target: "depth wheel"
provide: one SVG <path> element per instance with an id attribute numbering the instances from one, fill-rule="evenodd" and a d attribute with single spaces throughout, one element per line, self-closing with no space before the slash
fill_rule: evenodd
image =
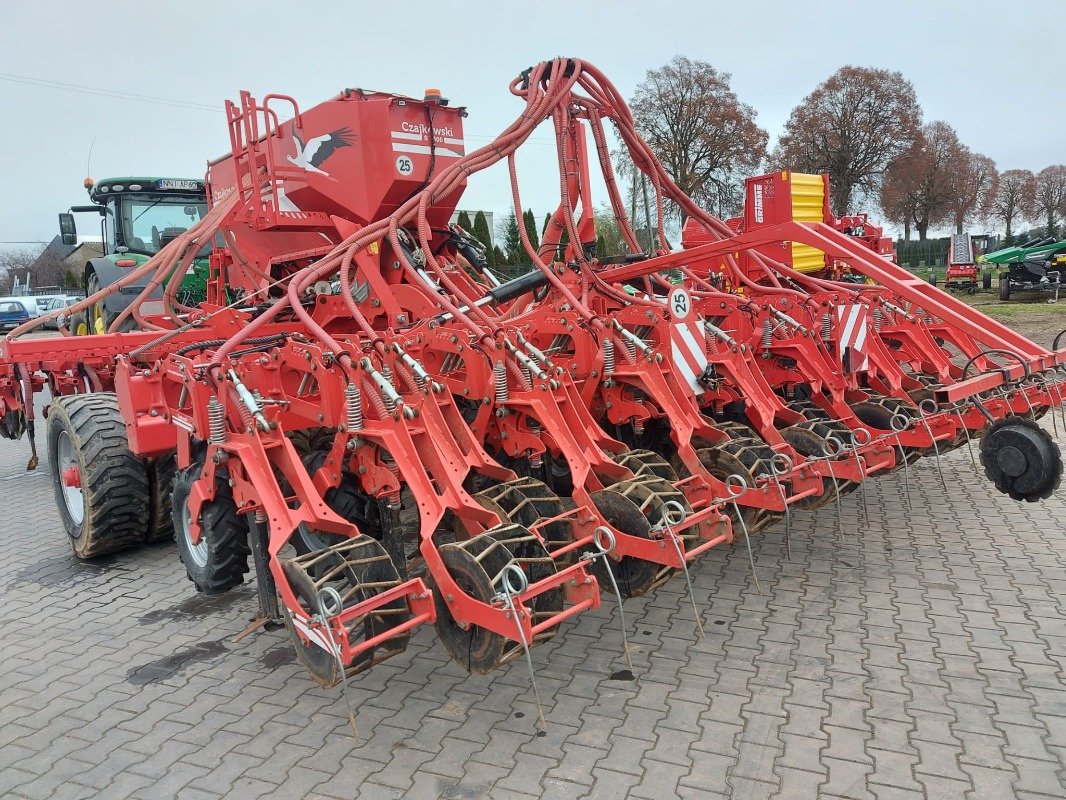
<path id="1" fill-rule="evenodd" d="M 651 589 L 656 581 L 659 565 L 652 562 L 630 556 L 622 556 L 620 561 L 608 556 L 590 561 L 590 567 L 599 584 L 602 591 L 610 591 L 611 585 L 606 570 L 611 569 L 623 599 L 642 595 Z M 637 503 L 613 487 L 592 493 L 590 499 L 606 522 L 616 529 L 626 534 L 646 539 L 650 538 L 651 524 Z"/>
<path id="2" fill-rule="evenodd" d="M 674 468 L 664 457 L 653 451 L 642 449 L 634 449 L 612 456 L 615 462 L 630 469 L 636 476 L 649 475 L 673 482 L 678 481 L 678 475 Z"/>
<path id="3" fill-rule="evenodd" d="M 249 568 L 248 522 L 238 513 L 223 467 L 216 472 L 215 498 L 201 505 L 200 521 L 201 530 L 200 541 L 193 545 L 190 528 L 191 518 L 188 503 L 191 487 L 200 476 L 203 465 L 194 464 L 178 472 L 173 482 L 172 514 L 179 554 L 189 577 L 198 591 L 208 595 L 223 593 L 242 583 Z"/>
<path id="4" fill-rule="evenodd" d="M 47 443 L 51 477 L 60 518 L 76 557 L 87 559 L 138 545 L 144 541 L 149 510 L 149 476 L 145 463 L 129 450 L 125 425 L 115 395 L 109 392 L 57 397 L 51 404 L 47 427 Z"/>
<path id="5" fill-rule="evenodd" d="M 477 493 L 474 497 L 481 505 L 498 514 L 502 521 L 509 521 L 531 529 L 542 520 L 560 516 L 565 512 L 561 499 L 549 489 L 545 483 L 532 477 L 523 477 L 496 485 Z M 563 518 L 537 528 L 548 550 L 555 550 L 573 541 L 570 518 Z M 569 564 L 573 557 L 573 550 L 561 557 L 560 563 Z"/>
<path id="6" fill-rule="evenodd" d="M 334 513 L 357 526 L 361 532 L 377 540 L 381 540 L 381 522 L 376 502 L 362 491 L 355 477 L 349 473 L 342 472 L 339 485 L 328 489 L 323 498 L 326 504 Z M 305 524 L 300 524 L 290 541 L 300 555 L 323 549 L 345 541 L 347 537 L 311 529 Z M 316 450 L 303 456 L 303 462 L 308 472 L 312 477 L 323 465 L 329 454 L 328 450 Z M 292 442 L 296 445 L 295 435 Z"/>
<path id="7" fill-rule="evenodd" d="M 761 477 L 773 474 L 772 464 L 775 453 L 770 447 L 760 440 L 749 437 L 736 437 L 716 447 L 701 449 L 698 453 L 701 463 L 713 476 L 724 483 L 733 474 L 742 476 L 749 488 L 754 488 Z M 754 507 L 737 504 L 749 533 L 753 533 L 765 527 L 777 518 L 777 514 Z M 732 503 L 728 503 L 726 512 L 734 525 L 740 526 Z"/>
<path id="8" fill-rule="evenodd" d="M 439 547 L 439 554 L 449 575 L 464 593 L 483 603 L 493 603 L 501 577 L 506 569 L 513 564 L 523 569 L 530 584 L 549 576 L 555 572 L 554 565 L 540 541 L 522 525 L 504 523 L 466 541 L 446 544 Z M 452 616 L 447 598 L 431 576 L 437 615 L 435 626 L 439 637 L 450 656 L 471 673 L 484 674 L 495 669 L 523 652 L 521 644 L 475 624 L 463 627 Z M 564 602 L 561 590 L 553 589 L 539 595 L 530 602 L 533 624 L 560 611 Z M 536 636 L 530 647 L 554 636 L 556 628 L 552 628 Z"/>
<path id="9" fill-rule="evenodd" d="M 999 491 L 1018 501 L 1034 502 L 1048 498 L 1060 485 L 1063 472 L 1061 452 L 1048 433 L 1031 420 L 1015 416 L 1009 416 L 994 423 L 980 443 L 980 459 L 987 475 Z"/>
<path id="10" fill-rule="evenodd" d="M 281 563 L 282 570 L 299 602 L 303 613 L 309 616 L 319 613 L 317 595 L 327 587 L 334 589 L 341 598 L 343 608 L 349 608 L 374 597 L 400 584 L 400 578 L 393 562 L 381 544 L 366 536 L 360 536 Z M 298 658 L 318 684 L 324 687 L 335 686 L 341 679 L 341 668 L 335 655 L 309 640 L 296 629 L 291 610 L 283 605 L 283 616 Z M 406 600 L 401 596 L 366 614 L 345 622 L 345 630 L 350 644 L 354 646 L 389 631 L 411 618 Z M 410 637 L 410 632 L 386 638 L 382 643 L 359 654 L 345 670 L 349 677 L 406 650 Z"/>
<path id="11" fill-rule="evenodd" d="M 821 459 L 826 457 L 826 443 L 830 436 L 834 436 L 844 443 L 850 438 L 850 430 L 841 423 L 816 419 L 790 426 L 781 430 L 781 435 L 788 444 L 805 458 Z M 803 498 L 796 503 L 796 508 L 806 510 L 814 510 L 822 508 L 833 502 L 838 489 L 841 494 L 845 493 L 845 486 L 852 482 L 838 479 L 835 483 L 831 477 L 822 478 L 823 489 L 820 495 Z"/>

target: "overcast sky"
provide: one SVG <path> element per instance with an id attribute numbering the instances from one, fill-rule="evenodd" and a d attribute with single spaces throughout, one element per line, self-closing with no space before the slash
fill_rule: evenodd
<path id="1" fill-rule="evenodd" d="M 62 0 L 36 4 L 2 0 L 0 12 L 0 145 L 4 191 L 0 195 L 0 242 L 51 239 L 56 231 L 56 213 L 86 200 L 81 184 L 93 138 L 91 174 L 97 178 L 130 174 L 201 176 L 207 159 L 222 154 L 229 145 L 221 105 L 242 90 L 293 94 L 306 108 L 347 87 L 371 88 L 419 96 L 425 87 L 440 87 L 454 104 L 468 106 L 467 146 L 480 146 L 517 116 L 521 104 L 507 92 L 508 82 L 528 65 L 563 53 L 596 63 L 628 97 L 648 69 L 660 66 L 679 53 L 729 72 L 738 97 L 754 107 L 773 144 L 793 106 L 839 66 L 849 64 L 897 69 L 914 83 L 927 120 L 946 119 L 970 147 L 993 158 L 1001 168 L 1039 168 L 1066 160 L 1062 51 L 1052 41 L 1066 23 L 1066 0 L 853 2 L 766 0 L 755 2 L 522 2 L 297 2 L 207 2 L 192 0 L 168 3 Z M 525 203 L 543 217 L 558 195 L 547 128 L 519 162 Z M 461 206 L 504 211 L 509 198 L 505 171 L 493 170 L 474 179 Z M 173 100 L 174 105 L 92 94 L 93 88 Z M 52 81 L 92 88 L 74 92 L 30 83 Z"/>

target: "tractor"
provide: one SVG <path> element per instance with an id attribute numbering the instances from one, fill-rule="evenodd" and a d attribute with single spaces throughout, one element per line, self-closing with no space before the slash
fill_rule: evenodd
<path id="1" fill-rule="evenodd" d="M 144 177 L 115 177 L 95 181 L 88 177 L 83 181 L 92 205 L 73 206 L 59 217 L 61 239 L 64 244 L 75 244 L 78 239 L 74 213 L 90 213 L 99 215 L 103 255 L 86 262 L 82 277 L 84 293 L 87 297 L 112 284 L 145 262 L 204 216 L 207 208 L 203 179 Z M 72 321 L 72 330 L 79 335 L 104 333 L 127 306 L 139 295 L 143 285 L 133 284 L 102 299 Z M 204 298 L 210 245 L 206 244 L 181 283 L 181 294 L 187 302 L 197 302 Z M 129 331 L 135 324 L 131 317 L 122 328 Z M 153 300 L 161 296 L 161 288 L 154 293 Z"/>

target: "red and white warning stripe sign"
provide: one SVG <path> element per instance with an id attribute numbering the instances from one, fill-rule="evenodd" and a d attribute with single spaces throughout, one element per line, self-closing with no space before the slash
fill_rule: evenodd
<path id="1" fill-rule="evenodd" d="M 850 372 L 868 369 L 869 361 L 865 347 L 869 322 L 866 306 L 862 304 L 838 305 L 836 309 L 838 320 L 838 348 L 842 365 Z"/>
<path id="2" fill-rule="evenodd" d="M 704 389 L 697 380 L 703 373 L 709 362 L 705 352 L 704 339 L 689 293 L 683 287 L 676 287 L 670 293 L 667 303 L 673 322 L 670 333 L 672 361 L 686 382 L 695 393 L 702 393 Z"/>

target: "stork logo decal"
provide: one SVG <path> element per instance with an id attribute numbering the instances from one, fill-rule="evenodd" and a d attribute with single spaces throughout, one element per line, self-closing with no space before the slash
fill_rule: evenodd
<path id="1" fill-rule="evenodd" d="M 340 148 L 354 145 L 354 133 L 346 127 L 309 139 L 305 144 L 296 133 L 294 128 L 292 136 L 296 149 L 296 156 L 287 156 L 287 160 L 304 170 L 330 177 L 330 173 L 322 169 L 322 165 Z"/>

